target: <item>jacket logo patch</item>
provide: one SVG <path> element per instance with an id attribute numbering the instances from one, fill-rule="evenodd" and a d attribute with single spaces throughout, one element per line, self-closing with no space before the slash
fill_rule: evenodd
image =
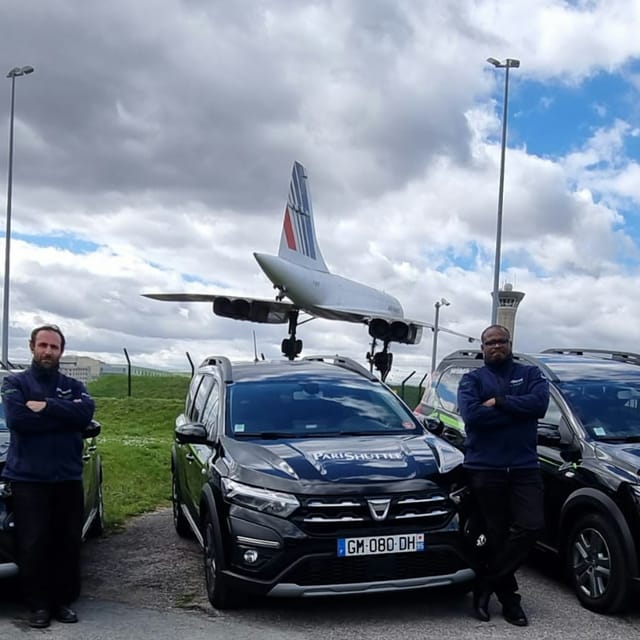
<path id="1" fill-rule="evenodd" d="M 513 379 L 510 381 L 510 385 L 512 386 L 516 386 L 521 385 L 524 381 L 524 379 L 523 378 L 519 378 L 517 379 Z"/>

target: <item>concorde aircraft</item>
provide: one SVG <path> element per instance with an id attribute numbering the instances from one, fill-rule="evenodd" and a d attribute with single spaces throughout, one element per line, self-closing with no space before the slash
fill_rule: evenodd
<path id="1" fill-rule="evenodd" d="M 147 293 L 142 295 L 155 300 L 189 302 L 212 302 L 214 315 L 260 323 L 288 323 L 288 337 L 282 341 L 282 353 L 291 360 L 301 353 L 302 341 L 296 337 L 300 312 L 310 316 L 302 322 L 317 318 L 362 323 L 366 324 L 373 343 L 367 358 L 371 366 L 375 366 L 384 380 L 391 367 L 392 355 L 389 351 L 389 343 L 416 344 L 420 342 L 423 327 L 434 329 L 432 324 L 405 318 L 402 306 L 396 298 L 382 291 L 330 272 L 321 253 L 316 237 L 308 178 L 304 166 L 296 161 L 293 166 L 287 204 L 285 208 L 278 256 L 254 252 L 254 257 L 277 291 L 276 300 L 214 294 L 167 293 Z M 477 339 L 440 326 L 438 330 L 462 337 L 471 342 Z M 382 343 L 382 351 L 375 352 L 378 340 Z"/>

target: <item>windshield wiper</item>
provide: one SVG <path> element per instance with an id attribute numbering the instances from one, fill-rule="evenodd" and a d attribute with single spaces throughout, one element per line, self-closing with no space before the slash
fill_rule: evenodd
<path id="1" fill-rule="evenodd" d="M 252 438 L 269 439 L 296 438 L 306 434 L 301 434 L 293 432 L 277 432 L 269 431 L 267 432 L 246 432 L 236 433 L 233 435 L 237 438 Z"/>
<path id="2" fill-rule="evenodd" d="M 599 437 L 596 439 L 600 442 L 611 443 L 636 443 L 640 442 L 640 435 L 630 435 L 628 436 L 605 436 Z"/>

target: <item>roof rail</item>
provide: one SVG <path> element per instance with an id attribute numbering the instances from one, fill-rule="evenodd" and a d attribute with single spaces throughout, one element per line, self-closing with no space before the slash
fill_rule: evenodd
<path id="1" fill-rule="evenodd" d="M 542 353 L 571 354 L 569 355 L 593 355 L 612 360 L 626 362 L 631 364 L 640 365 L 640 354 L 629 352 L 601 349 L 579 348 L 549 348 L 542 351 Z"/>
<path id="2" fill-rule="evenodd" d="M 207 357 L 201 362 L 200 366 L 217 366 L 222 370 L 223 378 L 223 382 L 228 383 L 233 382 L 233 377 L 231 361 L 227 357 L 223 356 L 212 355 Z"/>
<path id="3" fill-rule="evenodd" d="M 326 362 L 328 361 L 337 366 L 350 370 L 363 376 L 373 381 L 379 381 L 379 379 L 362 365 L 349 357 L 340 356 L 335 354 L 333 355 L 318 355 L 304 356 L 301 360 L 310 361 L 319 361 Z"/>

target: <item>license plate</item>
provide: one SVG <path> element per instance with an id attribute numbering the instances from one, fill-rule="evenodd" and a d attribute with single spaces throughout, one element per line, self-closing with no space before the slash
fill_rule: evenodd
<path id="1" fill-rule="evenodd" d="M 425 550 L 425 537 L 424 533 L 417 533 L 413 534 L 400 534 L 384 536 L 375 536 L 337 539 L 337 553 L 338 557 L 373 555 L 392 553 L 420 552 Z"/>

